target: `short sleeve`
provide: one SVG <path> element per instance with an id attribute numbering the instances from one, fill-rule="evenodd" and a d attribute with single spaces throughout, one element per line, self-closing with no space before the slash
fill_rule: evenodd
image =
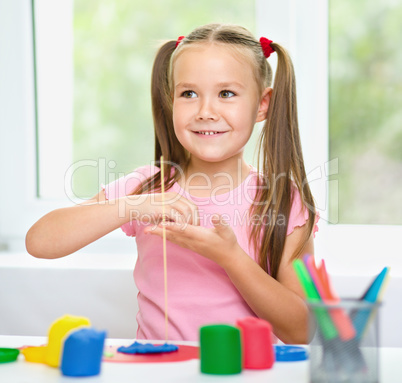
<path id="1" fill-rule="evenodd" d="M 294 231 L 295 227 L 302 227 L 307 221 L 309 217 L 309 211 L 302 203 L 299 191 L 295 188 L 293 192 L 293 201 L 290 213 L 287 231 L 287 235 L 291 234 Z M 313 236 L 318 231 L 318 227 L 317 223 L 320 217 L 318 212 L 316 212 L 315 223 L 313 230 Z"/>
<path id="2" fill-rule="evenodd" d="M 134 170 L 133 172 L 118 179 L 106 185 L 100 185 L 105 194 L 106 199 L 110 201 L 116 199 L 123 197 L 130 194 L 142 183 L 149 177 L 159 171 L 159 168 L 154 166 L 144 166 Z M 135 222 L 131 221 L 121 226 L 121 229 L 129 236 L 136 236 Z"/>

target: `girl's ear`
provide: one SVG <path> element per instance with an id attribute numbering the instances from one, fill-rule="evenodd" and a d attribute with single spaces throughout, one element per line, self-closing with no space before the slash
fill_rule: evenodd
<path id="1" fill-rule="evenodd" d="M 260 122 L 265 120 L 267 116 L 268 109 L 273 88 L 268 87 L 263 91 L 262 96 L 260 102 L 256 120 L 256 122 Z"/>

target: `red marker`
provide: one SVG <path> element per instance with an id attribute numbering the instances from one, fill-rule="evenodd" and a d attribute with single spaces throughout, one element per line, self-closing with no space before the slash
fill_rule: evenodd
<path id="1" fill-rule="evenodd" d="M 310 255 L 306 255 L 303 259 L 307 269 L 312 279 L 323 302 L 330 305 L 332 304 L 336 305 L 341 301 L 332 288 L 325 266 L 323 259 L 320 266 L 318 269 L 315 263 L 314 257 Z M 356 335 L 356 331 L 350 318 L 342 308 L 334 308 L 329 310 L 330 315 L 337 330 L 341 340 L 346 341 L 353 339 Z"/>

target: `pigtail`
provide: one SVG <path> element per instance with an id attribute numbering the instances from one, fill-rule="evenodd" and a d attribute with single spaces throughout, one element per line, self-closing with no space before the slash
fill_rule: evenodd
<path id="1" fill-rule="evenodd" d="M 154 126 L 155 140 L 155 161 L 158 161 L 161 155 L 166 155 L 170 152 L 171 148 L 175 146 L 175 143 L 170 134 L 173 130 L 172 109 L 172 104 L 171 93 L 169 83 L 169 69 L 171 56 L 175 49 L 175 41 L 168 41 L 158 51 L 154 61 L 151 80 L 151 89 L 152 109 Z"/>
<path id="2" fill-rule="evenodd" d="M 258 151 L 258 156 L 261 160 L 263 177 L 255 199 L 254 211 L 261 217 L 262 226 L 253 226 L 251 234 L 255 248 L 259 249 L 259 264 L 276 279 L 286 239 L 288 222 L 293 200 L 293 190 L 295 185 L 299 192 L 304 206 L 309 208 L 308 229 L 305 237 L 293 257 L 301 255 L 314 227 L 315 217 L 314 201 L 306 179 L 298 125 L 295 76 L 292 62 L 286 50 L 273 42 L 270 46 L 276 51 L 278 58 L 278 63 L 274 81 L 274 85 L 267 116 L 260 139 L 260 145 Z M 267 258 L 269 253 L 269 265 Z"/>
<path id="3" fill-rule="evenodd" d="M 182 172 L 179 167 L 186 163 L 186 154 L 184 149 L 178 140 L 174 132 L 172 110 L 172 94 L 170 73 L 171 59 L 176 46 L 176 41 L 169 41 L 162 45 L 156 55 L 152 71 L 151 84 L 151 94 L 155 141 L 155 153 L 154 158 L 156 164 L 159 164 L 161 155 L 163 155 L 164 159 L 165 189 L 168 190 L 177 180 Z M 142 193 L 161 190 L 160 172 L 157 172 L 136 189 L 132 194 L 140 194 Z"/>

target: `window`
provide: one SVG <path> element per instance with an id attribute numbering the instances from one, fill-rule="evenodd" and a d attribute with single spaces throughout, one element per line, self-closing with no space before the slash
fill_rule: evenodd
<path id="1" fill-rule="evenodd" d="M 50 0 L 35 0 L 37 69 L 38 141 L 40 157 L 36 158 L 34 78 L 31 3 L 20 1 L 0 3 L 0 51 L 5 59 L 0 60 L 0 166 L 2 175 L 0 193 L 0 241 L 12 248 L 23 249 L 23 237 L 31 224 L 48 211 L 71 203 L 70 199 L 58 200 L 60 195 L 65 196 L 65 182 L 70 180 L 70 197 L 84 198 L 97 191 L 101 182 L 106 182 L 144 162 L 145 155 L 152 156 L 152 150 L 140 152 L 141 146 L 131 143 L 137 139 L 147 141 L 141 134 L 153 124 L 143 119 L 142 111 L 150 108 L 141 103 L 149 103 L 147 89 L 143 99 L 139 100 L 137 72 L 150 71 L 153 55 L 160 39 L 184 34 L 197 25 L 212 21 L 230 21 L 246 25 L 259 36 L 263 35 L 284 45 L 291 53 L 296 70 L 299 118 L 306 168 L 322 219 L 316 239 L 316 253 L 327 260 L 329 270 L 336 273 L 376 273 L 381 266 L 390 265 L 394 272 L 402 272 L 402 263 L 392 256 L 402 235 L 399 194 L 381 196 L 387 185 L 380 178 L 375 186 L 376 195 L 358 207 L 359 198 L 351 197 L 344 193 L 360 193 L 360 184 L 348 168 L 366 171 L 366 159 L 373 150 L 383 155 L 377 164 L 389 171 L 386 182 L 392 181 L 392 194 L 400 188 L 400 135 L 398 111 L 399 94 L 393 92 L 400 82 L 398 40 L 392 38 L 392 29 L 397 30 L 400 8 L 398 2 L 387 0 L 380 4 L 373 1 L 357 2 L 317 0 L 256 0 L 254 8 L 248 1 L 208 1 L 194 3 L 191 8 L 183 1 L 141 3 L 133 12 L 123 12 L 136 2 L 90 1 L 77 0 L 54 3 Z M 348 109 L 336 124 L 336 116 L 346 109 L 344 104 L 352 96 L 339 97 L 336 89 L 360 92 L 368 87 L 367 77 L 373 83 L 381 83 L 380 101 L 375 106 L 379 113 L 367 119 L 373 97 L 366 97 L 360 105 L 353 97 L 353 109 L 359 110 L 359 120 Z M 154 17 L 186 11 L 189 16 L 179 17 L 173 22 L 161 17 L 148 33 L 143 30 L 148 8 L 155 9 L 155 3 L 160 9 Z M 358 66 L 350 68 L 342 65 L 346 49 L 363 53 L 363 57 L 370 60 L 365 72 Z M 349 140 L 348 133 L 358 134 L 362 121 L 375 122 L 358 146 L 342 144 L 340 139 Z M 394 210 L 384 220 L 369 206 L 393 200 Z M 51 15 L 51 33 L 46 33 L 41 8 Z M 45 59 L 41 35 L 47 35 L 52 54 Z M 118 46 L 108 39 L 114 36 L 109 32 L 118 16 L 121 20 L 116 27 Z M 377 54 L 371 56 L 369 32 L 370 27 L 378 32 L 372 45 Z M 85 30 L 76 14 L 90 19 L 92 30 Z M 143 51 L 138 44 L 138 56 L 127 47 L 142 40 L 146 46 Z M 130 24 L 138 25 L 140 33 L 134 36 Z M 115 49 L 123 53 L 120 60 L 114 61 Z M 377 13 L 371 22 L 358 19 Z M 98 140 L 83 145 L 89 134 Z M 46 131 L 52 138 L 47 152 Z M 350 75 L 357 72 L 356 83 L 350 82 Z M 40 107 L 46 98 L 52 107 Z M 59 28 L 69 28 L 70 33 L 60 33 Z M 120 244 L 124 239 L 120 232 L 116 239 Z M 360 13 L 352 17 L 355 5 Z M 41 166 L 38 180 L 36 163 Z M 42 82 L 46 77 L 51 79 L 46 85 Z M 70 170 L 67 176 L 60 169 Z M 351 187 L 351 179 L 358 188 Z M 367 219 L 366 210 L 372 214 Z M 276 57 L 271 55 L 274 66 Z M 149 86 L 149 78 L 143 81 Z"/>
<path id="2" fill-rule="evenodd" d="M 103 0 L 99 1 L 67 0 L 59 3 L 49 0 L 35 0 L 31 2 L 0 2 L 0 51 L 3 58 L 0 62 L 0 116 L 1 120 L 0 163 L 2 178 L 0 192 L 0 249 L 25 250 L 23 239 L 30 226 L 46 212 L 96 194 L 101 183 L 107 183 L 152 159 L 153 155 L 152 121 L 149 92 L 149 81 L 153 57 L 161 40 L 175 38 L 190 31 L 197 25 L 209 22 L 229 22 L 242 24 L 255 32 L 255 1 L 244 2 L 239 0 L 208 0 L 191 4 L 182 0 L 162 1 L 152 0 L 148 2 Z M 115 237 L 116 241 L 123 244 L 124 240 L 120 232 Z M 127 250 L 132 252 L 133 241 L 128 240 Z M 105 242 L 99 248 L 106 249 Z"/>
<path id="3" fill-rule="evenodd" d="M 400 2 L 388 1 L 382 4 L 372 1 L 349 2 L 345 1 L 307 0 L 302 2 L 287 0 L 280 2 L 269 0 L 258 3 L 257 20 L 260 34 L 271 35 L 271 39 L 280 42 L 289 49 L 295 66 L 297 83 L 299 119 L 306 169 L 321 218 L 315 244 L 317 257 L 325 258 L 330 272 L 337 274 L 374 274 L 387 264 L 396 273 L 402 272 L 402 263 L 393 255 L 399 247 L 398 239 L 402 236 L 401 215 L 401 198 L 396 190 L 400 189 L 400 178 L 396 170 L 401 168 L 400 128 L 402 117 L 398 117 L 399 94 L 393 93 L 400 82 L 400 62 L 398 22 Z M 372 42 L 373 51 L 377 50 L 378 59 L 373 63 L 379 63 L 380 68 L 372 69 L 379 80 L 370 78 L 373 85 L 392 79 L 380 92 L 383 104 L 376 109 L 386 112 L 381 117 L 376 115 L 375 122 L 385 123 L 386 134 L 377 132 L 377 136 L 366 134 L 364 145 L 353 147 L 350 142 L 339 143 L 334 117 L 350 123 L 356 120 L 350 107 L 343 116 L 335 116 L 335 110 L 342 114 L 342 108 L 336 109 L 335 101 L 345 104 L 341 94 L 336 95 L 335 78 L 341 80 L 336 86 L 346 86 L 351 74 L 350 67 L 345 77 L 338 71 L 347 69 L 335 60 L 346 51 L 346 47 L 337 53 L 336 44 L 355 44 L 358 32 L 363 36 L 363 43 L 370 44 L 365 37 L 372 25 L 384 39 L 377 35 Z M 387 216 L 387 222 L 381 218 L 373 222 L 366 214 L 367 200 L 354 210 L 353 217 L 347 213 L 351 206 L 345 196 L 350 190 L 358 195 L 362 189 L 348 168 L 352 159 L 362 166 L 359 155 L 371 145 L 372 150 L 382 151 L 382 165 L 389 168 L 387 183 L 377 179 L 375 186 L 371 183 L 369 187 L 377 191 L 377 195 L 370 194 L 369 204 L 386 206 L 388 198 L 393 198 L 394 214 Z M 354 101 L 354 107 L 362 114 L 371 112 L 368 98 Z M 395 186 L 395 197 L 383 195 L 389 181 Z M 359 175 L 367 179 L 366 168 L 353 166 Z M 386 104 L 384 95 L 395 94 L 393 102 Z M 354 71 L 359 72 L 361 65 L 356 58 Z M 344 39 L 334 32 L 336 28 L 343 30 Z M 356 187 L 351 189 L 347 180 L 354 180 Z M 377 13 L 378 19 L 362 19 Z M 363 46 L 369 52 L 371 47 Z M 354 33 L 350 38 L 347 32 Z"/>
<path id="4" fill-rule="evenodd" d="M 339 222 L 357 224 L 402 224 L 402 111 L 402 76 L 400 72 L 402 61 L 402 54 L 399 48 L 402 44 L 402 36 L 400 32 L 400 21 L 402 17 L 402 2 L 390 0 L 381 2 L 370 0 L 349 1 L 345 0 L 330 0 L 329 5 L 329 151 L 331 158 L 339 158 Z M 333 204 L 332 209 L 338 208 Z"/>
<path id="5" fill-rule="evenodd" d="M 188 33 L 196 26 L 214 21 L 242 24 L 255 31 L 255 13 L 253 1 L 230 0 L 193 2 L 190 6 L 185 0 L 153 1 L 144 2 L 104 0 L 100 1 L 72 0 L 63 2 L 63 6 L 47 0 L 35 0 L 38 89 L 39 195 L 43 198 L 63 198 L 66 192 L 72 200 L 89 198 L 98 192 L 101 183 L 108 183 L 137 167 L 153 161 L 153 127 L 151 110 L 150 87 L 151 69 L 156 51 L 161 42 Z M 177 15 L 174 19 L 165 15 Z M 68 169 L 67 174 L 59 169 Z M 57 172 L 59 179 L 55 179 Z"/>

